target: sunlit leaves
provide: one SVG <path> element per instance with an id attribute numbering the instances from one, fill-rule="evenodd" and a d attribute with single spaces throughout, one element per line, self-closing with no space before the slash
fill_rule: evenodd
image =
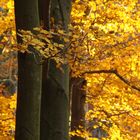
<path id="1" fill-rule="evenodd" d="M 0 112 L 0 137 L 4 137 L 5 139 L 9 136 L 13 136 L 14 138 L 15 124 L 15 113 L 16 109 L 15 111 L 16 105 L 16 95 L 9 97 L 4 97 L 0 92 L 0 105 L 1 103 Z M 12 137 L 9 137 L 9 139 L 12 139 Z"/>
<path id="2" fill-rule="evenodd" d="M 80 74 L 90 70 L 100 70 L 117 69 L 121 75 L 129 80 L 130 82 L 140 88 L 140 80 L 139 76 L 140 70 L 139 64 L 140 38 L 139 34 L 140 30 L 140 10 L 140 6 L 137 0 L 127 0 L 121 1 L 119 0 L 115 1 L 111 0 L 109 1 L 105 0 L 85 1 L 87 0 L 79 1 L 78 0 L 73 3 L 72 16 L 72 24 L 74 27 L 74 34 L 79 35 L 77 43 L 71 44 L 75 51 L 71 50 L 70 53 L 74 53 L 74 59 L 70 61 L 70 65 L 73 71 L 73 76 L 79 76 Z M 86 117 L 88 121 L 97 117 L 99 122 L 102 119 L 110 121 L 114 125 L 109 129 L 103 128 L 107 131 L 109 131 L 109 137 L 103 139 L 122 139 L 126 140 L 131 139 L 139 139 L 136 134 L 140 133 L 139 124 L 140 119 L 139 114 L 139 103 L 140 97 L 138 92 L 129 86 L 122 82 L 119 78 L 112 74 L 97 74 L 85 74 L 87 81 L 87 101 L 90 105 L 91 110 L 87 113 Z M 81 38 L 85 35 L 84 39 Z M 82 43 L 79 43 L 81 41 L 82 39 Z M 137 123 L 132 123 L 134 121 Z"/>
<path id="3" fill-rule="evenodd" d="M 71 76 L 76 77 L 84 76 L 87 81 L 87 85 L 86 89 L 87 93 L 87 102 L 90 106 L 90 110 L 86 116 L 87 121 L 95 120 L 97 124 L 93 128 L 94 131 L 99 127 L 107 135 L 101 136 L 105 139 L 120 139 L 133 139 L 136 133 L 140 133 L 139 114 L 139 93 L 134 89 L 132 85 L 140 87 L 140 63 L 139 65 L 140 51 L 140 37 L 139 33 L 140 29 L 140 19 L 139 14 L 140 14 L 138 1 L 126 0 L 109 1 L 105 0 L 98 0 L 92 1 L 82 0 L 76 0 L 73 5 L 71 16 L 71 24 L 69 27 L 69 33 L 65 33 L 64 31 L 59 29 L 57 30 L 46 31 L 40 28 L 36 28 L 36 34 L 26 31 L 22 31 L 23 43 L 20 48 L 24 47 L 26 49 L 30 52 L 28 45 L 30 45 L 46 58 L 54 59 L 59 67 L 61 63 L 65 63 L 66 58 L 71 70 Z M 117 70 L 118 73 L 130 82 L 125 82 L 114 74 L 110 73 L 105 74 L 103 73 L 85 74 L 89 70 L 113 70 Z M 96 139 L 97 137 L 92 136 L 88 130 L 75 130 L 75 132 L 71 132 L 71 135 L 75 135 L 85 137 L 88 139 Z M 59 43 L 55 43 L 55 38 L 61 40 Z M 139 123 L 132 123 L 136 120 Z M 83 76 L 82 73 L 85 73 Z"/>
<path id="4" fill-rule="evenodd" d="M 14 45 L 16 41 L 15 33 L 15 29 L 14 14 L 14 1 L 12 0 L 1 0 L 0 3 L 0 9 L 1 7 L 0 14 L 0 44 L 1 48 L 5 48 L 6 51 L 3 51 L 3 53 L 7 52 L 6 53 L 12 50 L 13 50 L 12 47 L 13 43 Z"/>
<path id="5" fill-rule="evenodd" d="M 139 114 L 140 99 L 139 92 L 133 89 L 131 85 L 135 85 L 140 87 L 140 45 L 140 5 L 137 0 L 75 0 L 72 6 L 71 19 L 71 25 L 69 25 L 69 34 L 60 29 L 47 31 L 37 27 L 34 29 L 34 33 L 27 31 L 22 31 L 18 34 L 23 38 L 23 44 L 16 45 L 18 51 L 33 53 L 31 48 L 36 49 L 39 55 L 47 59 L 54 59 L 59 68 L 60 64 L 68 62 L 71 70 L 71 76 L 75 77 L 79 77 L 83 76 L 87 81 L 86 92 L 87 90 L 87 102 L 89 105 L 89 111 L 86 115 L 86 119 L 89 121 L 93 120 L 97 124 L 92 126 L 93 131 L 100 126 L 108 135 L 108 137 L 102 137 L 107 140 L 119 139 L 128 140 L 139 139 L 140 127 L 140 112 Z M 0 4 L 5 9 L 9 9 L 5 16 L 5 12 L 0 12 L 0 23 L 1 27 L 0 34 L 4 35 L 1 42 L 1 47 L 6 46 L 7 48 L 14 43 L 14 39 L 10 35 L 15 35 L 13 28 L 13 16 L 11 12 L 13 9 L 12 1 L 3 0 L 4 6 L 0 0 Z M 81 74 L 89 70 L 109 70 L 114 69 L 118 71 L 120 75 L 124 77 L 129 81 L 129 85 L 124 82 L 114 74 L 110 73 L 105 74 L 103 73 L 85 74 L 84 76 Z M 88 130 L 80 130 L 80 129 L 70 134 L 85 137 L 90 140 L 93 139 L 97 139 L 97 137 L 92 136 Z M 62 41 L 56 43 L 55 39 L 58 39 Z M 9 108 L 14 108 L 11 104 Z M 11 22 L 11 17 L 12 19 L 12 25 Z"/>

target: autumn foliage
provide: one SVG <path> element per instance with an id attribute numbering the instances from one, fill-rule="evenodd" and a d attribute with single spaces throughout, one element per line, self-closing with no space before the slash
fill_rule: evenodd
<path id="1" fill-rule="evenodd" d="M 0 0 L 0 8 L 4 9 L 0 11 L 0 45 L 4 53 L 8 51 L 18 50 L 22 52 L 26 52 L 31 53 L 28 48 L 28 45 L 32 45 L 45 60 L 47 58 L 55 60 L 61 70 L 61 64 L 66 62 L 67 58 L 71 71 L 71 77 L 80 77 L 86 79 L 87 85 L 84 87 L 86 91 L 86 101 L 85 106 L 87 106 L 85 128 L 80 128 L 69 134 L 76 135 L 89 139 L 87 140 L 95 140 L 99 138 L 105 140 L 140 140 L 140 60 L 140 4 L 140 0 L 134 0 L 74 0 L 72 5 L 71 20 L 71 25 L 69 25 L 69 32 L 67 33 L 62 30 L 57 30 L 57 28 L 49 31 L 45 31 L 40 27 L 35 28 L 36 34 L 32 33 L 29 31 L 20 31 L 19 35 L 23 37 L 23 44 L 16 44 L 13 5 L 13 0 Z M 0 92 L 0 136 L 14 136 L 15 104 L 16 96 L 4 97 Z M 65 42 L 66 46 L 65 51 L 62 51 L 64 47 L 63 43 L 58 44 L 52 41 L 53 36 L 60 38 L 62 42 Z"/>
<path id="2" fill-rule="evenodd" d="M 10 89 L 8 88 L 12 88 L 6 85 L 5 86 L 5 81 L 12 80 L 11 77 L 13 77 L 13 73 L 12 71 L 16 69 L 16 64 L 14 59 L 13 58 L 13 53 L 10 52 L 11 48 L 12 45 L 15 44 L 15 32 L 14 13 L 14 1 L 12 0 L 0 0 L 0 52 L 2 53 L 0 56 L 0 140 L 10 140 L 14 139 L 15 128 L 15 124 L 16 100 L 16 96 L 15 94 L 11 96 Z"/>
<path id="3" fill-rule="evenodd" d="M 90 134 L 83 136 L 86 137 L 91 137 L 114 140 L 119 139 L 127 140 L 134 139 L 139 139 L 140 129 L 140 118 L 139 109 L 140 75 L 139 51 L 140 35 L 139 36 L 140 29 L 140 21 L 139 14 L 140 6 L 139 1 L 127 1 L 129 0 L 121 1 L 113 1 L 99 0 L 91 1 L 82 0 L 77 0 L 73 3 L 72 16 L 72 23 L 74 30 L 73 34 L 76 35 L 75 39 L 74 44 L 72 44 L 74 48 L 73 53 L 75 53 L 75 59 L 72 59 L 73 63 L 70 63 L 72 67 L 74 77 L 75 76 L 81 76 L 87 79 L 87 85 L 86 89 L 87 95 L 87 102 L 89 105 L 89 110 L 86 115 L 86 118 L 89 124 L 92 124 L 87 130 Z M 95 130 L 99 131 L 103 134 L 95 134 Z"/>

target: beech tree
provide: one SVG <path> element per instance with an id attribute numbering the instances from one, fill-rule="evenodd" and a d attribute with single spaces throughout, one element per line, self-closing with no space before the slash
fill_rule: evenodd
<path id="1" fill-rule="evenodd" d="M 19 54 L 18 58 L 19 64 L 19 80 L 18 93 L 17 116 L 16 135 L 16 139 L 37 139 L 41 138 L 42 140 L 46 138 L 52 140 L 59 139 L 63 140 L 64 139 L 68 139 L 69 135 L 68 136 L 69 126 L 69 70 L 66 59 L 66 63 L 61 66 L 62 70 L 58 69 L 55 60 L 48 59 L 43 65 L 43 72 L 42 69 L 42 65 L 40 65 L 35 61 L 41 59 L 36 52 L 31 46 L 29 50 L 31 54 Z M 21 1 L 19 2 L 15 1 L 16 23 L 17 29 L 31 30 L 35 27 L 39 26 L 39 16 L 38 7 L 40 8 L 40 19 L 43 19 L 44 24 L 47 24 L 46 21 L 49 18 L 46 16 L 50 16 L 48 23 L 50 19 L 54 19 L 54 21 L 51 28 L 55 30 L 59 30 L 60 28 L 66 31 L 68 30 L 69 16 L 70 18 L 71 1 L 60 1 L 52 0 L 50 4 L 50 11 L 50 15 L 45 16 L 44 13 L 45 8 L 49 7 L 48 5 L 42 5 L 43 1 L 40 2 L 39 6 L 37 5 L 38 1 L 28 1 L 27 3 Z M 60 43 L 59 37 L 53 38 L 53 42 Z M 42 78 L 42 71 L 44 79 Z M 42 125 L 40 127 L 40 120 Z M 49 2 L 48 2 L 44 4 L 49 4 Z M 45 28 L 48 25 L 44 25 Z M 41 106 L 41 112 L 39 111 Z M 40 119 L 40 113 L 41 115 L 41 120 Z M 21 41 L 19 37 L 19 42 Z M 41 8 L 44 8 L 42 11 Z M 42 83 L 42 79 L 43 81 L 43 86 Z"/>
<path id="2" fill-rule="evenodd" d="M 18 140 L 39 140 L 40 138 L 40 110 L 41 100 L 42 80 L 42 66 L 37 63 L 36 59 L 40 59 L 40 58 L 34 49 L 30 48 L 31 53 L 18 53 L 18 88 L 17 103 L 16 124 L 16 132 L 15 139 Z M 30 31 L 35 27 L 39 26 L 38 2 L 38 0 L 15 0 L 15 13 L 16 25 L 17 33 L 18 33 L 19 30 L 30 30 Z M 22 42 L 21 38 L 17 35 L 17 37 L 18 43 L 22 43 Z"/>
<path id="3" fill-rule="evenodd" d="M 66 59 L 66 63 L 61 66 L 62 69 L 58 68 L 56 63 L 54 60 L 48 59 L 46 63 L 47 63 L 47 65 L 46 69 L 44 69 L 46 74 L 45 77 L 43 84 L 42 99 L 41 123 L 41 140 L 45 140 L 46 138 L 49 140 L 68 140 L 69 138 L 68 131 L 69 133 L 69 69 L 67 64 L 67 60 Z M 52 0 L 50 3 L 50 23 L 50 28 L 56 30 L 62 29 L 66 31 L 67 33 L 70 15 L 71 5 L 71 1 L 69 0 L 61 0 L 63 1 Z M 52 40 L 56 43 L 60 43 L 60 41 L 59 37 L 52 38 Z M 51 18 L 53 21 L 53 23 L 51 23 Z M 46 18 L 45 21 L 48 17 L 44 17 Z"/>
<path id="4" fill-rule="evenodd" d="M 139 135 L 136 136 L 136 133 L 139 133 L 139 123 L 131 123 L 139 120 L 138 110 L 139 90 L 140 92 L 139 81 L 139 67 L 140 65 L 138 60 L 139 56 L 139 37 L 140 27 L 138 23 L 140 22 L 139 16 L 139 0 L 131 1 L 119 1 L 113 1 L 97 0 L 93 1 L 79 0 L 75 0 L 72 6 L 72 12 L 71 12 L 73 29 L 72 36 L 75 36 L 70 52 L 74 57 L 69 60 L 71 68 L 73 72 L 73 77 L 82 77 L 87 80 L 87 84 L 86 88 L 87 96 L 86 102 L 90 105 L 89 112 L 86 113 L 86 119 L 91 125 L 87 126 L 85 134 L 84 132 L 75 131 L 77 136 L 81 136 L 87 138 L 119 139 L 139 139 Z M 105 132 L 101 131 L 105 129 Z"/>
<path id="5" fill-rule="evenodd" d="M 62 100 L 54 93 L 58 87 L 53 82 L 58 79 L 57 77 L 57 73 L 64 74 L 65 72 L 60 65 L 65 65 L 67 59 L 71 70 L 71 77 L 82 79 L 86 79 L 87 83 L 85 87 L 86 91 L 86 102 L 89 106 L 89 111 L 86 112 L 85 119 L 87 120 L 88 124 L 85 129 L 81 131 L 78 129 L 71 133 L 75 139 L 82 137 L 88 139 L 104 139 L 108 140 L 116 139 L 131 140 L 140 138 L 139 133 L 140 133 L 139 112 L 140 72 L 139 52 L 140 24 L 139 12 L 140 6 L 140 0 L 118 0 L 114 1 L 98 0 L 74 0 L 72 7 L 70 31 L 67 38 L 62 38 L 66 35 L 61 25 L 64 25 L 60 20 L 59 27 L 54 16 L 48 16 L 48 13 L 54 13 L 54 15 L 59 15 L 59 12 L 50 12 L 48 8 L 42 9 L 47 10 L 43 16 L 45 20 L 47 16 L 47 19 L 42 25 L 41 21 L 42 26 L 46 25 L 50 20 L 50 31 L 45 31 L 48 27 L 43 30 L 38 28 L 35 33 L 24 30 L 23 41 L 27 41 L 25 44 L 18 44 L 18 50 L 26 52 L 25 48 L 26 50 L 27 42 L 40 54 L 47 59 L 43 64 L 43 84 L 41 104 L 42 107 L 41 112 L 41 137 L 45 139 L 46 132 L 48 134 L 46 137 L 52 138 L 51 134 L 63 136 L 61 135 L 62 129 L 58 131 L 50 126 L 57 122 L 55 117 L 55 121 L 52 121 L 50 116 L 58 113 L 54 113 L 50 108 L 48 113 L 47 107 L 55 108 L 55 111 L 57 112 L 57 107 L 50 102 L 46 103 L 49 99 L 53 102 Z M 74 87 L 74 93 L 81 93 L 82 85 L 79 87 Z M 81 94 L 74 94 L 75 97 L 73 101 L 75 103 L 77 97 L 80 105 L 80 98 Z M 81 116 L 75 115 L 77 119 L 76 126 L 80 123 Z M 56 3 L 57 7 L 55 11 L 59 11 L 61 2 L 59 2 L 59 7 Z M 47 91 L 55 91 L 49 97 Z M 81 106 L 74 109 L 75 113 L 79 108 L 82 110 L 82 103 Z M 7 20 L 9 25 L 10 21 L 9 18 L 4 18 L 5 22 Z M 3 37 L 4 42 L 0 42 L 2 45 L 7 41 Z M 7 26 L 0 31 L 7 30 Z M 68 47 L 64 47 L 64 43 L 68 44 Z M 43 6 L 46 7 L 44 3 L 49 1 L 43 1 Z M 42 61 L 37 61 L 38 64 L 42 64 Z M 49 121 L 47 121 L 46 113 L 49 118 Z M 59 104 L 59 110 L 63 106 Z M 55 5 L 49 7 L 54 9 Z M 0 22 L 1 25 L 4 26 L 3 22 Z M 27 53 L 31 49 L 27 48 Z M 64 15 L 60 18 L 64 19 Z M 42 39 L 45 35 L 46 39 Z M 65 56 L 63 52 L 67 52 Z M 60 128 L 64 128 L 65 124 Z M 32 38 L 33 40 L 28 41 L 28 40 Z M 51 70 L 54 70 L 53 75 Z M 58 70 L 56 66 L 60 68 Z M 54 98 L 52 101 L 52 95 Z M 60 114 L 64 115 L 64 112 Z M 60 85 L 60 90 L 62 89 Z"/>
<path id="6" fill-rule="evenodd" d="M 85 88 L 86 84 L 86 80 L 85 80 L 81 78 L 72 78 L 71 81 L 71 93 L 72 91 L 71 95 L 72 93 L 71 97 L 72 95 L 71 101 L 72 99 L 71 104 L 71 131 L 75 131 L 80 129 L 81 131 L 85 129 L 86 123 L 85 119 L 85 115 L 86 109 L 85 111 L 86 102 L 85 104 L 86 98 L 86 93 Z M 84 140 L 86 139 L 80 136 L 73 136 L 72 135 L 71 140 Z"/>

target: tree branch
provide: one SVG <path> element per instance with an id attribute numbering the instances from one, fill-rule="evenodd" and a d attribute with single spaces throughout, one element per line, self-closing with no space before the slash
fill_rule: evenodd
<path id="1" fill-rule="evenodd" d="M 114 116 L 119 116 L 125 114 L 129 114 L 131 112 L 129 111 L 121 111 L 117 113 L 112 114 L 104 110 L 97 110 L 104 113 L 107 117 L 108 118 L 110 118 Z"/>
<path id="2" fill-rule="evenodd" d="M 130 81 L 122 76 L 122 75 L 119 74 L 117 70 L 113 69 L 109 69 L 111 70 L 99 70 L 87 71 L 82 73 L 81 76 L 84 76 L 86 74 L 95 74 L 108 73 L 114 74 L 122 81 L 133 89 L 134 89 L 140 92 L 140 87 L 138 87 L 134 85 L 132 85 Z"/>

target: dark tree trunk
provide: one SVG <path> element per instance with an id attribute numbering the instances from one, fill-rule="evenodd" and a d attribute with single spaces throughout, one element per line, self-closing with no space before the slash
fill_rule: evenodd
<path id="1" fill-rule="evenodd" d="M 86 91 L 84 90 L 84 86 L 86 83 L 87 82 L 83 79 L 79 78 L 72 78 L 71 82 L 72 98 L 72 107 L 71 114 L 72 112 L 71 119 L 71 131 L 73 131 L 79 129 L 79 126 L 83 126 L 81 127 L 85 128 L 85 108 L 84 110 L 86 95 Z M 71 140 L 85 140 L 84 138 L 77 136 L 73 136 L 72 135 Z"/>
<path id="2" fill-rule="evenodd" d="M 49 124 L 47 116 L 48 106 L 47 101 L 48 103 L 48 99 L 47 94 L 49 91 L 47 89 L 48 84 L 47 82 L 49 66 L 49 60 L 44 60 L 42 70 L 42 76 L 43 74 L 42 81 L 42 92 L 41 107 L 41 111 L 40 128 L 40 140 L 48 140 L 48 136 L 49 134 L 48 132 L 50 128 L 49 129 Z M 39 0 L 39 12 L 40 22 L 43 26 L 43 29 L 49 30 L 50 22 L 50 0 Z"/>
<path id="3" fill-rule="evenodd" d="M 49 30 L 49 24 L 50 20 L 49 22 L 50 18 L 50 1 L 52 0 L 39 0 L 39 11 L 40 23 L 43 27 L 44 29 Z"/>
<path id="4" fill-rule="evenodd" d="M 52 60 L 48 60 L 48 64 L 44 64 L 44 77 L 43 84 L 42 101 L 41 122 L 41 140 L 68 140 L 69 138 L 68 132 L 69 132 L 69 81 L 69 69 L 67 65 L 68 64 L 63 65 L 62 67 L 63 71 L 56 67 L 56 63 Z M 64 30 L 67 30 L 67 26 L 69 22 L 69 18 L 71 6 L 71 1 L 69 0 L 53 0 L 51 1 L 50 10 L 50 16 L 53 17 L 54 21 L 54 26 L 61 25 Z M 60 41 L 58 38 L 53 40 L 59 43 Z"/>
<path id="5" fill-rule="evenodd" d="M 16 130 L 15 139 L 18 140 L 39 140 L 40 138 L 40 110 L 41 92 L 42 70 L 42 66 L 37 64 L 35 59 L 39 57 L 34 57 L 38 55 L 36 53 L 33 49 L 32 51 L 34 55 L 26 53 L 23 54 L 21 53 L 18 54 L 18 88 L 17 103 L 16 124 Z M 35 27 L 39 26 L 38 4 L 38 0 L 15 0 L 15 7 L 16 25 L 17 31 L 20 29 L 28 30 L 32 30 L 33 27 Z M 21 38 L 18 37 L 18 42 L 21 43 Z"/>

